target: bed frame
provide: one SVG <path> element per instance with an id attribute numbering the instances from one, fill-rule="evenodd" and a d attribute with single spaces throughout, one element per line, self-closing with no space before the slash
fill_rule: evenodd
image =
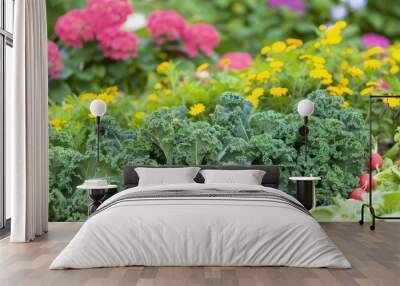
<path id="1" fill-rule="evenodd" d="M 266 172 L 262 180 L 262 186 L 269 187 L 279 189 L 279 182 L 280 170 L 278 166 L 253 165 L 249 166 L 224 165 L 222 166 L 199 166 L 202 170 L 206 169 L 229 170 L 262 170 Z M 124 189 L 135 187 L 138 185 L 139 179 L 138 175 L 135 170 L 136 167 L 166 168 L 188 167 L 181 165 L 171 165 L 153 166 L 135 165 L 130 166 L 126 166 L 124 169 Z M 194 180 L 198 183 L 204 183 L 204 179 L 200 173 L 198 173 Z"/>

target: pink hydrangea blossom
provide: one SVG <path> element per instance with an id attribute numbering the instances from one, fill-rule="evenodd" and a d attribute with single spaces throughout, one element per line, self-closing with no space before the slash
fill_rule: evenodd
<path id="1" fill-rule="evenodd" d="M 121 30 L 115 27 L 112 27 L 105 30 L 98 35 L 98 39 L 100 43 L 101 48 L 105 56 L 112 59 L 117 60 L 126 60 L 137 56 L 137 52 L 139 40 L 134 34 L 127 31 Z"/>
<path id="2" fill-rule="evenodd" d="M 60 71 L 64 66 L 64 65 L 61 59 L 61 54 L 59 49 L 57 45 L 52 41 L 48 40 L 48 74 L 55 79 L 58 79 L 60 75 L 59 73 Z"/>
<path id="3" fill-rule="evenodd" d="M 88 15 L 85 11 L 77 9 L 73 9 L 64 15 L 58 18 L 55 27 L 55 32 L 58 37 L 68 46 L 78 48 L 82 47 L 82 43 L 93 39 L 94 35 L 92 27 L 89 21 Z"/>
<path id="4" fill-rule="evenodd" d="M 187 26 L 185 19 L 173 10 L 156 10 L 149 16 L 147 25 L 148 29 L 152 35 L 155 39 L 158 45 L 162 45 L 165 37 L 168 41 L 172 41 L 181 39 Z"/>
<path id="5" fill-rule="evenodd" d="M 111 27 L 120 27 L 126 20 L 129 15 L 133 13 L 133 8 L 128 0 L 88 0 L 87 3 L 86 10 L 89 16 L 89 20 L 92 25 L 94 30 L 97 34 L 102 32 L 102 31 Z"/>
<path id="6" fill-rule="evenodd" d="M 295 12 L 305 13 L 307 9 L 306 4 L 304 0 L 268 0 L 269 6 L 272 8 L 276 8 L 284 6 L 286 6 L 288 10 Z"/>
<path id="7" fill-rule="evenodd" d="M 219 34 L 217 30 L 211 25 L 204 23 L 198 23 L 200 24 L 195 24 L 187 27 L 185 31 L 184 37 L 184 41 L 187 54 L 191 57 L 196 57 L 199 51 L 199 50 L 208 56 L 211 56 L 213 53 L 213 49 L 219 44 L 220 40 Z"/>
<path id="8" fill-rule="evenodd" d="M 250 54 L 245 52 L 231 52 L 225 54 L 218 60 L 217 65 L 220 68 L 224 68 L 226 67 L 231 70 L 238 71 L 242 70 L 251 66 L 253 62 Z"/>
<path id="9" fill-rule="evenodd" d="M 387 48 L 390 44 L 390 40 L 387 38 L 378 34 L 374 33 L 366 33 L 368 34 L 364 34 L 361 39 L 363 46 L 367 48 L 370 47 L 379 46 L 377 47 Z"/>

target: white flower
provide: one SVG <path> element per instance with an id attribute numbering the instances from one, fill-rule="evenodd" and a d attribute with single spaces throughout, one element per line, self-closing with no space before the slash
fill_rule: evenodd
<path id="1" fill-rule="evenodd" d="M 137 13 L 129 15 L 126 21 L 123 25 L 122 27 L 124 30 L 132 32 L 140 29 L 146 27 L 147 23 L 147 20 L 145 15 L 140 13 Z"/>
<path id="2" fill-rule="evenodd" d="M 333 7 L 331 11 L 331 17 L 335 20 L 341 20 L 345 18 L 348 14 L 348 12 L 346 8 L 342 5 L 338 5 L 334 7 Z"/>
<path id="3" fill-rule="evenodd" d="M 355 11 L 363 9 L 367 6 L 368 0 L 341 0 L 341 3 L 348 4 L 353 12 L 354 11 Z"/>

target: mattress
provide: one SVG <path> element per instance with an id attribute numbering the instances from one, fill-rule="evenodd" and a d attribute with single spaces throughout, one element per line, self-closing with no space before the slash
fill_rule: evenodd
<path id="1" fill-rule="evenodd" d="M 276 266 L 311 267 L 350 268 L 350 263 L 317 222 L 301 204 L 292 197 L 279 190 L 261 186 L 233 184 L 194 184 L 187 184 L 148 186 L 130 188 L 115 195 L 103 203 L 99 208 L 84 224 L 72 240 L 50 265 L 50 269 L 110 267 L 141 265 L 148 266 Z"/>

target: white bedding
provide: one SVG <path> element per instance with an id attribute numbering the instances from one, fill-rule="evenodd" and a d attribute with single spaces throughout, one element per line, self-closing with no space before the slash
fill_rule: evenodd
<path id="1" fill-rule="evenodd" d="M 50 269 L 106 267 L 134 265 L 157 266 L 276 266 L 349 268 L 350 264 L 314 218 L 290 205 L 256 198 L 186 198 L 159 198 L 125 201 L 114 204 L 112 202 L 133 192 L 148 191 L 183 190 L 194 190 L 203 191 L 208 189 L 225 190 L 261 190 L 284 196 L 293 201 L 297 200 L 278 190 L 261 186 L 230 184 L 195 184 L 189 184 L 137 187 L 120 192 L 102 204 L 103 210 L 88 219 L 68 245 L 51 264 Z"/>

